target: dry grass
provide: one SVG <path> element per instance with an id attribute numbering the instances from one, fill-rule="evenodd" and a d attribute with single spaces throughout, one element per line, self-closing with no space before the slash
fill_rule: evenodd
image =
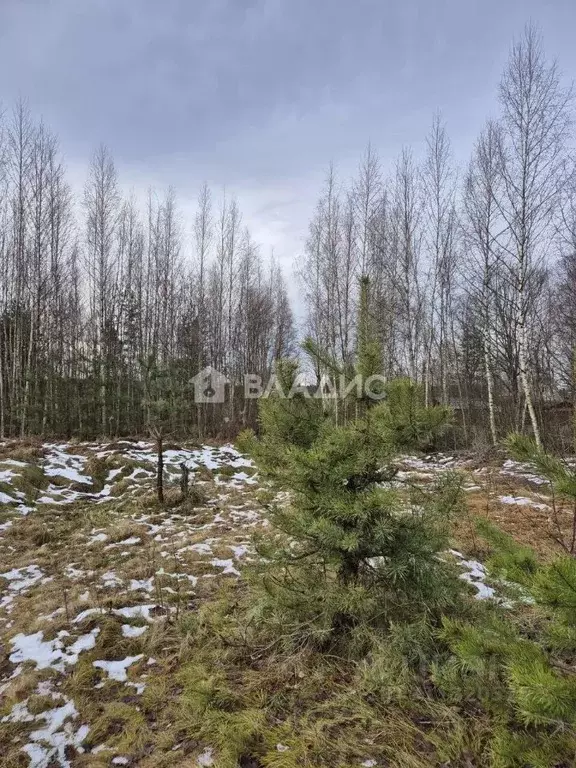
<path id="1" fill-rule="evenodd" d="M 42 440 L 38 438 L 31 438 L 22 440 L 9 440 L 0 446 L 0 462 L 4 459 L 12 459 L 25 462 L 30 462 L 42 457 L 45 451 Z"/>
<path id="2" fill-rule="evenodd" d="M 403 694 L 411 704 L 403 712 L 388 703 L 385 693 L 376 693 L 366 668 L 305 652 L 283 657 L 256 640 L 245 618 L 245 583 L 212 564 L 212 559 L 229 560 L 241 571 L 243 558 L 234 559 L 231 547 L 248 542 L 253 532 L 262 531 L 262 520 L 233 515 L 237 512 L 262 514 L 275 495 L 270 488 L 247 485 L 242 488 L 217 484 L 215 475 L 222 482 L 238 470 L 195 472 L 190 496 L 183 500 L 177 486 L 167 487 L 165 505 L 158 504 L 151 478 L 139 496 L 98 505 L 88 502 L 43 509 L 16 520 L 0 537 L 2 570 L 38 565 L 45 577 L 16 598 L 0 634 L 5 644 L 18 633 L 43 632 L 45 641 L 66 632 L 65 645 L 99 627 L 95 649 L 86 651 L 63 674 L 26 665 L 3 694 L 0 716 L 8 713 L 15 703 L 28 700 L 30 711 L 41 713 L 49 702 L 37 690 L 39 681 L 52 680 L 58 694 L 73 700 L 83 722 L 91 725 L 85 748 L 107 746 L 107 751 L 73 756 L 73 768 L 110 766 L 114 756 L 126 756 L 141 768 L 197 767 L 197 757 L 207 745 L 214 747 L 219 768 L 293 768 L 297 766 L 353 767 L 370 758 L 389 768 L 481 767 L 488 723 L 429 698 L 416 699 L 408 688 Z M 549 513 L 534 508 L 499 504 L 497 495 L 529 495 L 520 482 L 502 478 L 496 469 L 484 477 L 469 475 L 466 481 L 483 483 L 482 490 L 467 493 L 468 511 L 454 530 L 454 547 L 482 559 L 488 551 L 475 532 L 474 519 L 484 516 L 546 558 L 560 551 L 550 536 Z M 0 742 L 8 747 L 0 762 L 3 768 L 24 768 L 29 764 L 21 750 L 34 723 L 0 725 Z M 142 654 L 142 658 L 128 668 L 128 682 L 146 686 L 141 693 L 127 683 L 111 680 L 92 664 L 97 660 L 115 660 Z M 89 455 L 86 472 L 102 484 L 111 468 L 119 468 L 117 456 L 94 460 Z M 159 605 L 151 620 L 117 617 L 112 610 L 140 604 Z M 0 662 L 0 675 L 4 681 L 14 671 L 5 654 Z M 139 637 L 125 637 L 122 626 L 147 627 Z M 104 612 L 74 623 L 80 612 L 92 607 Z M 119 583 L 106 587 L 103 575 L 115 575 Z M 152 580 L 151 591 L 131 585 Z M 116 479 L 118 490 L 133 465 Z M 92 541 L 96 532 L 106 535 L 105 541 Z M 211 552 L 196 546 L 208 543 Z M 137 544 L 121 544 L 135 537 Z"/>
<path id="3" fill-rule="evenodd" d="M 503 504 L 496 499 L 500 495 L 515 495 L 529 498 L 526 493 L 525 487 L 507 482 L 494 485 L 491 492 L 482 491 L 467 494 L 467 512 L 457 524 L 454 532 L 455 544 L 465 553 L 482 557 L 487 554 L 486 546 L 475 532 L 475 521 L 480 517 L 488 520 L 522 544 L 529 546 L 545 561 L 563 553 L 563 549 L 557 539 L 558 529 L 554 521 L 553 510 L 539 509 L 527 504 Z M 558 505 L 556 518 L 560 524 L 560 528 L 566 539 L 570 538 L 572 525 L 572 510 L 565 506 Z M 537 503 L 546 503 L 552 505 L 551 497 L 543 498 L 538 496 L 533 499 Z"/>
<path id="4" fill-rule="evenodd" d="M 201 485 L 192 485 L 185 500 L 177 487 L 167 486 L 165 505 L 159 505 L 153 489 L 153 478 L 142 486 L 141 494 L 99 505 L 84 500 L 64 506 L 43 505 L 26 517 L 12 516 L 8 510 L 2 517 L 13 522 L 0 536 L 0 556 L 3 571 L 35 565 L 43 577 L 16 595 L 7 610 L 0 638 L 5 644 L 18 633 L 32 634 L 41 630 L 44 643 L 63 636 L 66 648 L 98 626 L 97 648 L 83 652 L 77 663 L 56 674 L 53 670 L 38 671 L 27 661 L 18 677 L 8 681 L 14 668 L 5 655 L 0 665 L 0 676 L 9 683 L 4 693 L 0 715 L 8 714 L 16 703 L 27 701 L 31 712 L 39 716 L 50 701 L 36 690 L 41 679 L 53 678 L 60 694 L 73 700 L 83 722 L 91 724 L 86 748 L 105 743 L 112 751 L 74 756 L 74 766 L 109 766 L 114 755 L 138 755 L 139 764 L 178 765 L 202 751 L 200 743 L 190 739 L 177 708 L 181 688 L 174 675 L 185 657 L 196 652 L 196 642 L 184 618 L 195 613 L 204 601 L 235 588 L 236 579 L 210 563 L 212 558 L 233 559 L 229 544 L 239 543 L 238 527 L 227 514 L 226 503 L 206 504 L 228 493 L 233 503 L 260 509 L 251 492 L 214 484 L 212 472 Z M 0 725 L 0 739 L 10 747 L 0 762 L 4 766 L 26 766 L 29 762 L 20 749 L 37 723 L 7 723 Z M 121 468 L 116 491 L 139 462 L 123 462 L 115 456 L 98 459 L 89 453 L 84 471 L 102 485 L 111 468 Z M 128 669 L 128 680 L 147 686 L 142 693 L 122 682 L 113 681 L 92 665 L 96 659 L 114 660 L 143 654 L 143 659 Z M 157 605 L 151 619 L 117 617 L 111 611 L 140 603 Z M 186 549 L 207 539 L 216 541 L 212 554 Z M 121 626 L 147 628 L 139 637 L 125 637 Z M 73 619 L 88 608 L 99 608 L 104 615 L 89 615 L 82 623 Z M 39 486 L 44 472 L 30 464 L 29 470 Z M 245 541 L 253 531 L 251 527 L 240 539 Z M 148 658 L 157 658 L 157 663 L 148 666 Z M 2 580 L 5 594 L 10 582 Z M 71 450 L 81 455 L 81 446 Z M 99 532 L 105 540 L 94 539 Z"/>

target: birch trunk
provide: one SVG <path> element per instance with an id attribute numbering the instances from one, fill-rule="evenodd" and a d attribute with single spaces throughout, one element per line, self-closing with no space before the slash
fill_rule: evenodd
<path id="1" fill-rule="evenodd" d="M 531 389 L 527 371 L 527 349 L 526 330 L 524 321 L 520 320 L 518 325 L 519 361 L 520 374 L 525 400 L 525 405 L 529 415 L 533 431 L 535 441 L 538 448 L 542 447 L 541 439 L 535 410 L 534 408 Z"/>

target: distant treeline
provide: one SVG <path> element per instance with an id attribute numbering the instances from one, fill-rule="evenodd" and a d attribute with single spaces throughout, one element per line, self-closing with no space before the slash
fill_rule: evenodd
<path id="1" fill-rule="evenodd" d="M 122 198 L 112 157 L 103 146 L 93 156 L 81 200 L 74 200 L 55 138 L 42 123 L 34 122 L 25 104 L 18 104 L 0 126 L 0 435 L 112 436 L 144 433 L 159 417 L 167 429 L 181 434 L 217 434 L 237 419 L 234 402 L 227 409 L 195 406 L 191 379 L 209 363 L 233 379 L 242 371 L 268 375 L 274 359 L 294 352 L 294 335 L 291 311 L 281 270 L 273 263 L 264 264 L 243 220 L 235 199 L 224 198 L 215 206 L 208 186 L 201 189 L 195 219 L 183 226 L 173 190 L 160 199 L 151 191 L 144 212 L 132 198 Z"/>
<path id="2" fill-rule="evenodd" d="M 576 184 L 572 90 L 565 87 L 557 65 L 546 60 L 539 34 L 530 26 L 513 46 L 500 83 L 498 111 L 479 133 L 466 168 L 455 167 L 447 129 L 439 114 L 434 118 L 422 159 L 405 147 L 393 168 L 384 168 L 373 146 L 365 151 L 355 178 L 343 181 L 331 167 L 310 226 L 306 258 L 300 266 L 308 311 L 308 331 L 319 345 L 345 364 L 354 357 L 356 340 L 355 321 L 359 295 L 357 274 L 370 275 L 373 309 L 384 351 L 383 370 L 388 376 L 407 375 L 424 385 L 426 401 L 456 405 L 459 428 L 453 436 L 461 444 L 495 444 L 510 431 L 524 429 L 542 437 L 557 438 L 555 429 L 547 430 L 546 408 L 552 403 L 573 399 L 576 338 Z M 568 423 L 563 438 L 572 441 Z"/>
<path id="3" fill-rule="evenodd" d="M 454 166 L 447 130 L 439 114 L 434 118 L 422 159 L 405 147 L 393 168 L 385 170 L 372 146 L 365 151 L 355 179 L 341 181 L 331 167 L 311 222 L 303 254 L 295 254 L 306 313 L 306 335 L 345 369 L 356 356 L 360 276 L 369 277 L 370 303 L 383 353 L 382 370 L 387 377 L 408 376 L 422 384 L 426 403 L 455 404 L 457 413 L 453 442 L 465 446 L 496 444 L 509 430 L 529 430 L 539 440 L 559 437 L 545 413 L 551 403 L 573 402 L 576 338 L 576 181 L 572 91 L 564 86 L 557 65 L 546 60 L 539 35 L 531 26 L 513 47 L 499 87 L 499 113 L 482 128 L 465 169 Z M 159 198 L 151 192 L 146 207 L 121 196 L 114 162 L 105 147 L 94 152 L 81 199 L 74 201 L 55 137 L 20 104 L 5 114 L 0 133 L 0 435 L 123 435 L 143 433 L 158 417 L 172 433 L 230 436 L 256 419 L 255 401 L 244 401 L 241 391 L 222 405 L 194 405 L 191 379 L 207 364 L 226 374 L 236 393 L 245 372 L 268 377 L 276 359 L 298 353 L 293 320 L 282 274 L 275 264 L 263 263 L 234 199 L 224 197 L 214 204 L 209 188 L 201 188 L 194 220 L 183 223 L 173 190 Z M 569 419 L 565 413 L 561 442 L 571 443 Z M 317 363 L 317 377 L 331 371 Z"/>

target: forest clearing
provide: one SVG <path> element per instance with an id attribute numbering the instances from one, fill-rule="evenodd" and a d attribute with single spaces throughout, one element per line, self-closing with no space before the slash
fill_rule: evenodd
<path id="1" fill-rule="evenodd" d="M 117 3 L 112 0 L 0 2 L 0 723 L 0 768 L 576 768 L 576 162 L 574 85 L 546 50 L 538 23 L 516 26 L 529 3 L 455 3 L 449 14 L 422 0 L 404 0 L 398 13 L 382 1 L 319 3 L 291 0 Z M 574 3 L 550 2 L 541 16 L 548 36 L 574 70 Z M 519 32 L 508 47 L 507 13 Z"/>
<path id="2" fill-rule="evenodd" d="M 232 446 L 173 446 L 165 450 L 166 504 L 158 505 L 154 485 L 154 445 L 123 440 L 113 443 L 43 444 L 37 441 L 16 441 L 0 445 L 0 482 L 2 509 L 0 524 L 0 640 L 2 649 L 0 742 L 7 747 L 2 766 L 219 766 L 219 739 L 229 733 L 230 724 L 207 722 L 195 737 L 193 701 L 204 670 L 205 697 L 224 669 L 240 687 L 232 695 L 260 711 L 264 735 L 262 763 L 246 760 L 239 765 L 282 765 L 283 750 L 303 750 L 290 726 L 298 686 L 318 687 L 319 679 L 301 681 L 298 666 L 266 670 L 260 683 L 253 677 L 259 666 L 254 660 L 229 671 L 224 663 L 204 669 L 214 650 L 207 646 L 210 620 L 216 620 L 225 646 L 228 620 L 223 605 L 232 606 L 246 588 L 242 573 L 255 560 L 254 533 L 268 532 L 267 506 L 285 501 Z M 475 597 L 510 603 L 509 589 L 483 569 L 491 548 L 474 531 L 474 515 L 482 514 L 546 559 L 558 553 L 558 523 L 568 536 L 571 517 L 565 508 L 554 512 L 549 483 L 526 465 L 499 457 L 486 465 L 471 456 L 399 456 L 394 484 L 406 495 L 411 485 L 428 486 L 445 472 L 458 472 L 468 507 L 451 538 L 452 557 Z M 322 765 L 435 765 L 424 757 L 395 762 L 389 747 L 398 748 L 393 724 L 383 724 L 380 734 L 368 727 L 365 738 L 353 746 L 357 761 L 342 763 L 325 756 Z M 310 713 L 320 731 L 326 717 L 337 723 L 340 692 L 336 686 Z M 191 496 L 183 500 L 178 485 L 182 460 L 191 468 Z M 316 752 L 324 741 L 330 750 L 330 735 L 307 734 Z M 241 714 L 235 726 L 240 759 L 245 734 Z M 426 725 L 413 724 L 415 734 L 426 742 Z M 295 689 L 278 702 L 282 685 Z"/>

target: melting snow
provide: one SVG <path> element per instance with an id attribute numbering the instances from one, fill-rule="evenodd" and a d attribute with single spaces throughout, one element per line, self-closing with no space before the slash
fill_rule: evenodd
<path id="1" fill-rule="evenodd" d="M 112 661 L 98 660 L 93 662 L 94 667 L 104 670 L 108 675 L 110 679 L 121 682 L 125 682 L 127 679 L 127 668 L 144 657 L 140 654 L 135 656 L 129 656 L 122 660 Z"/>
<path id="2" fill-rule="evenodd" d="M 65 572 L 68 577 L 73 580 L 78 580 L 92 576 L 94 573 L 94 571 L 85 571 L 81 569 L 76 569 L 74 562 L 66 567 Z"/>
<path id="3" fill-rule="evenodd" d="M 111 614 L 129 619 L 136 618 L 142 618 L 152 622 L 151 611 L 159 607 L 156 603 L 132 606 L 116 609 L 112 609 Z M 83 611 L 74 618 L 73 623 L 79 623 L 91 615 L 103 615 L 107 612 L 102 608 L 91 608 Z"/>
<path id="4" fill-rule="evenodd" d="M 141 542 L 141 538 L 134 536 L 123 540 L 119 542 L 112 543 L 106 546 L 105 549 L 109 549 L 122 546 L 134 545 Z"/>
<path id="5" fill-rule="evenodd" d="M 211 547 L 209 544 L 203 542 L 201 543 L 197 543 L 189 546 L 186 549 L 193 551 L 199 554 L 208 555 L 213 554 Z"/>
<path id="6" fill-rule="evenodd" d="M 96 543 L 100 543 L 105 541 L 108 539 L 108 535 L 105 533 L 101 532 L 94 535 L 90 538 L 88 542 L 89 544 Z"/>
<path id="7" fill-rule="evenodd" d="M 83 724 L 76 731 L 70 720 L 78 718 L 78 713 L 72 700 L 66 700 L 63 705 L 52 709 L 46 710 L 33 717 L 28 710 L 27 702 L 21 702 L 15 705 L 9 715 L 3 718 L 1 722 L 43 722 L 43 727 L 32 732 L 29 737 L 30 741 L 22 749 L 30 759 L 29 768 L 48 768 L 57 759 L 61 768 L 71 768 L 71 764 L 68 759 L 68 749 L 73 747 L 80 752 L 84 752 L 81 745 L 89 733 L 89 727 Z"/>
<path id="8" fill-rule="evenodd" d="M 550 510 L 550 506 L 546 504 L 537 502 L 529 498 L 525 497 L 517 497 L 511 496 L 505 495 L 507 496 L 499 496 L 498 499 L 499 502 L 504 504 L 515 505 L 530 506 L 537 509 L 544 510 Z"/>
<path id="9" fill-rule="evenodd" d="M 237 576 L 241 575 L 239 571 L 234 567 L 234 563 L 232 559 L 221 559 L 215 558 L 211 560 L 211 565 L 219 568 L 223 568 L 222 574 L 229 574 Z"/>
<path id="10" fill-rule="evenodd" d="M 23 591 L 36 583 L 44 577 L 44 574 L 38 566 L 34 564 L 20 568 L 15 568 L 3 573 L 0 573 L 0 577 L 6 579 L 10 582 L 9 587 L 10 591 L 15 592 Z"/>
<path id="11" fill-rule="evenodd" d="M 20 568 L 14 568 L 9 571 L 0 574 L 0 576 L 8 581 L 8 594 L 3 597 L 0 601 L 0 607 L 9 612 L 11 611 L 15 597 L 20 594 L 24 594 L 28 589 L 40 581 L 44 578 L 44 572 L 35 564 Z"/>
<path id="12" fill-rule="evenodd" d="M 92 485 L 93 483 L 90 477 L 81 474 L 70 467 L 60 466 L 55 467 L 47 466 L 44 468 L 44 472 L 47 476 L 52 477 L 56 476 L 63 477 L 75 483 L 88 485 Z"/>
<path id="13" fill-rule="evenodd" d="M 244 482 L 251 485 L 253 484 L 257 484 L 257 477 L 251 476 L 244 472 L 240 472 L 233 475 L 232 480 Z"/>
<path id="14" fill-rule="evenodd" d="M 101 615 L 105 613 L 104 609 L 100 608 L 91 608 L 83 611 L 74 618 L 73 623 L 79 623 L 89 616 L 97 614 Z"/>
<path id="15" fill-rule="evenodd" d="M 198 766 L 206 767 L 214 764 L 213 754 L 213 750 L 210 748 L 206 748 L 201 755 L 198 756 L 197 761 Z"/>
<path id="16" fill-rule="evenodd" d="M 153 591 L 154 585 L 153 586 L 154 578 L 150 577 L 149 579 L 141 580 L 132 579 L 129 586 L 129 590 L 134 591 L 141 590 L 145 591 L 149 593 Z"/>
<path id="17" fill-rule="evenodd" d="M 83 499 L 104 503 L 112 498 L 112 484 L 124 473 L 122 468 L 116 467 L 108 471 L 104 488 L 97 493 L 89 490 L 79 491 L 52 483 L 36 501 L 33 507 L 24 505 L 25 495 L 15 490 L 13 495 L 0 491 L 0 504 L 15 505 L 18 512 L 25 514 L 34 510 L 39 505 L 65 505 Z M 179 473 L 179 466 L 183 461 L 192 471 L 203 466 L 211 470 L 216 470 L 223 466 L 230 466 L 236 469 L 253 466 L 252 461 L 242 456 L 231 445 L 219 448 L 204 446 L 199 449 L 168 450 L 164 452 L 164 467 L 171 476 Z M 136 467 L 125 479 L 132 482 L 123 495 L 132 494 L 154 475 L 153 467 L 157 459 L 155 446 L 148 442 L 118 441 L 123 448 L 107 449 L 93 443 L 83 443 L 83 447 L 99 458 L 105 458 L 112 455 L 148 465 L 150 469 Z M 69 444 L 44 444 L 45 456 L 42 468 L 47 477 L 60 478 L 88 488 L 93 485 L 93 479 L 84 473 L 89 457 L 71 453 Z M 257 483 L 257 479 L 240 470 L 228 482 L 233 485 Z M 1 469 L 0 481 L 10 483 L 16 473 L 11 469 Z M 6 459 L 2 464 L 17 468 L 26 467 L 30 464 Z M 95 543 L 105 541 L 105 534 L 97 533 L 88 542 Z"/>
<path id="18" fill-rule="evenodd" d="M 511 476 L 520 478 L 535 485 L 545 485 L 550 482 L 546 479 L 534 474 L 534 467 L 529 464 L 517 462 L 509 459 L 505 461 L 500 472 L 503 475 Z"/>
<path id="19" fill-rule="evenodd" d="M 139 605 L 112 610 L 114 614 L 126 618 L 143 618 L 152 622 L 151 611 L 159 607 L 155 604 L 148 604 L 144 605 Z"/>
<path id="20" fill-rule="evenodd" d="M 128 680 L 127 685 L 134 688 L 136 692 L 137 695 L 141 695 L 144 691 L 146 687 L 146 683 L 139 683 L 135 682 L 129 681 Z"/>
<path id="21" fill-rule="evenodd" d="M 459 565 L 467 571 L 461 574 L 460 578 L 474 586 L 477 591 L 476 599 L 490 599 L 496 596 L 495 590 L 491 587 L 485 584 L 485 580 L 487 576 L 485 568 L 482 564 L 474 560 L 466 560 L 462 554 L 456 550 L 452 549 L 448 551 L 459 560 Z"/>
<path id="22" fill-rule="evenodd" d="M 122 627 L 122 633 L 124 637 L 131 638 L 139 637 L 140 636 L 147 631 L 148 627 L 144 626 L 142 627 L 138 627 L 124 624 Z"/>
<path id="23" fill-rule="evenodd" d="M 113 588 L 122 585 L 122 581 L 117 575 L 114 571 L 107 571 L 101 575 L 101 579 L 104 583 L 104 586 L 108 588 Z"/>
<path id="24" fill-rule="evenodd" d="M 236 558 L 240 558 L 244 556 L 249 550 L 248 545 L 241 544 L 243 545 L 238 545 L 234 546 L 229 544 L 229 549 L 231 549 L 233 553 Z"/>
<path id="25" fill-rule="evenodd" d="M 12 663 L 17 664 L 27 661 L 34 661 L 38 670 L 52 668 L 58 671 L 64 671 L 64 664 L 75 664 L 81 652 L 95 648 L 96 638 L 100 631 L 97 627 L 89 633 L 79 637 L 70 647 L 65 647 L 61 639 L 70 635 L 65 631 L 60 632 L 54 640 L 44 640 L 43 630 L 30 635 L 18 634 L 10 641 L 14 649 L 9 658 Z"/>

